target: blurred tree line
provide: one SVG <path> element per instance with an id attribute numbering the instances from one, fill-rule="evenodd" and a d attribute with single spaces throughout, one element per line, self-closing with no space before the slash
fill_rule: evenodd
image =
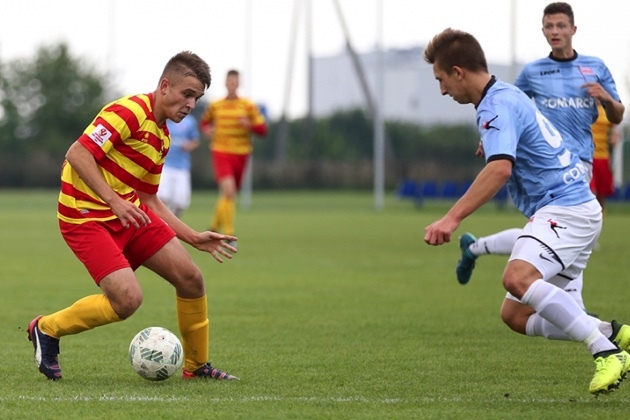
<path id="1" fill-rule="evenodd" d="M 106 75 L 97 71 L 83 60 L 71 56 L 67 44 L 40 47 L 33 57 L 20 59 L 0 64 L 0 187 L 46 187 L 59 185 L 60 166 L 67 149 L 106 102 L 109 90 Z"/>
<path id="2" fill-rule="evenodd" d="M 58 188 L 60 168 L 66 151 L 105 104 L 120 96 L 109 83 L 109 77 L 85 60 L 71 55 L 67 44 L 40 47 L 32 57 L 0 64 L 0 187 Z M 286 122 L 270 121 L 270 132 L 266 138 L 256 138 L 253 165 L 253 184 L 255 188 L 371 188 L 373 184 L 373 123 L 362 110 L 352 110 L 317 119 L 301 118 Z M 386 187 L 392 189 L 403 179 L 464 181 L 472 179 L 483 165 L 482 159 L 474 158 L 479 135 L 473 124 L 420 126 L 400 121 L 386 121 Z M 193 152 L 193 187 L 199 189 L 216 188 L 206 144 Z M 200 102 L 193 112 L 199 118 L 207 103 Z"/>

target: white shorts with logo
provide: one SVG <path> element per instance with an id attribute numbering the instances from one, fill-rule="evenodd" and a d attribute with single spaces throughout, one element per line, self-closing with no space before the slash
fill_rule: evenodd
<path id="1" fill-rule="evenodd" d="M 601 232 L 602 226 L 602 210 L 597 200 L 592 200 L 586 203 L 571 207 L 549 206 L 542 208 L 531 217 L 516 242 L 509 260 L 523 260 L 533 265 L 542 275 L 544 280 L 566 290 L 571 280 L 578 278 L 586 267 L 589 258 Z M 520 301 L 509 293 L 506 297 L 513 300 Z"/>
<path id="2" fill-rule="evenodd" d="M 157 195 L 172 211 L 175 208 L 182 210 L 189 208 L 191 198 L 191 180 L 190 171 L 185 169 L 180 169 L 164 166 L 162 170 L 159 187 Z"/>

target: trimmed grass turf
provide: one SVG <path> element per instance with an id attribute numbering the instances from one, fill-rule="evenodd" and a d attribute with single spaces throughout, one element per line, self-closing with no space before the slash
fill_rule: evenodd
<path id="1" fill-rule="evenodd" d="M 65 378 L 57 383 L 48 382 L 36 369 L 24 327 L 36 315 L 61 309 L 84 295 L 98 292 L 57 232 L 55 214 L 56 192 L 0 191 L 0 292 L 4 366 L 0 390 L 0 418 L 183 418 L 187 417 L 266 418 L 400 418 L 539 419 L 624 417 L 630 400 L 630 381 L 614 394 L 596 399 L 586 392 L 594 367 L 586 350 L 578 344 L 523 337 L 509 331 L 497 316 L 504 293 L 499 281 L 506 257 L 482 257 L 469 285 L 460 286 L 454 277 L 454 266 L 458 256 L 457 241 L 442 247 L 429 247 L 423 243 L 423 227 L 442 215 L 449 203 L 428 202 L 420 209 L 389 196 L 384 211 L 374 211 L 370 193 L 322 192 L 255 193 L 252 209 L 238 211 L 239 254 L 222 265 L 196 250 L 191 253 L 206 275 L 210 306 L 212 363 L 242 378 L 241 382 L 185 382 L 177 377 L 160 383 L 147 382 L 134 373 L 127 360 L 128 341 L 142 328 L 156 324 L 177 331 L 172 288 L 145 268 L 137 271 L 145 292 L 144 305 L 127 321 L 61 339 L 61 360 Z M 614 203 L 607 212 L 601 250 L 594 254 L 586 273 L 585 298 L 588 309 L 608 319 L 630 320 L 626 290 L 628 265 L 626 239 L 630 233 L 627 207 Z M 499 211 L 490 204 L 464 222 L 457 234 L 470 230 L 478 236 L 524 224 L 524 218 L 513 210 Z M 207 226 L 215 195 L 197 192 L 184 220 L 199 230 Z"/>

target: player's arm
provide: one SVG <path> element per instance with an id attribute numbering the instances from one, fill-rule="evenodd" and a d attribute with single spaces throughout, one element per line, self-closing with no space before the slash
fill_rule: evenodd
<path id="1" fill-rule="evenodd" d="M 245 110 L 246 112 L 240 120 L 241 126 L 247 129 L 251 132 L 261 137 L 265 137 L 268 133 L 268 129 L 265 118 L 260 110 L 258 106 L 252 103 L 248 103 Z"/>
<path id="2" fill-rule="evenodd" d="M 612 96 L 600 83 L 594 82 L 590 82 L 582 85 L 581 87 L 587 90 L 587 93 L 592 97 L 598 100 L 604 107 L 607 119 L 614 124 L 618 124 L 622 122 L 625 106 L 619 101 L 615 100 Z"/>
<path id="3" fill-rule="evenodd" d="M 265 137 L 268 133 L 268 127 L 265 118 L 257 105 L 253 105 L 253 109 L 250 117 L 251 123 L 250 130 L 255 134 L 261 137 Z"/>
<path id="4" fill-rule="evenodd" d="M 223 241 L 237 240 L 235 236 L 224 235 L 209 231 L 197 232 L 173 214 L 159 198 L 156 194 L 151 194 L 140 191 L 136 191 L 142 203 L 146 205 L 174 230 L 179 239 L 199 250 L 210 253 L 218 262 L 223 262 L 222 256 L 228 258 L 232 258 L 230 252 L 235 253 L 237 250 Z"/>
<path id="5" fill-rule="evenodd" d="M 618 124 L 622 121 L 625 110 L 625 106 L 620 102 L 613 100 L 607 103 L 602 102 L 604 106 L 607 118 L 610 122 L 614 124 Z"/>
<path id="6" fill-rule="evenodd" d="M 191 152 L 196 149 L 199 145 L 199 140 L 198 138 L 194 138 L 186 141 L 182 144 L 182 149 L 187 152 Z"/>
<path id="7" fill-rule="evenodd" d="M 251 129 L 251 131 L 259 136 L 263 137 L 267 135 L 268 130 L 267 125 L 263 122 L 262 124 L 252 125 L 250 129 Z"/>
<path id="8" fill-rule="evenodd" d="M 212 107 L 211 103 L 206 109 L 202 115 L 200 119 L 199 128 L 202 134 L 207 140 L 211 140 L 214 135 L 214 121 Z"/>
<path id="9" fill-rule="evenodd" d="M 427 244 L 434 245 L 440 245 L 447 242 L 450 242 L 452 234 L 460 225 L 461 221 L 493 198 L 511 176 L 513 163 L 510 159 L 504 158 L 489 161 L 478 175 L 470 187 L 466 192 L 451 208 L 443 217 L 425 228 L 425 235 L 424 239 Z"/>
<path id="10" fill-rule="evenodd" d="M 200 130 L 203 135 L 207 140 L 211 140 L 213 138 L 215 130 L 214 128 L 214 124 L 208 121 L 201 120 L 200 125 Z"/>
<path id="11" fill-rule="evenodd" d="M 112 189 L 103 176 L 92 153 L 82 144 L 78 140 L 71 145 L 66 154 L 66 159 L 68 162 L 81 178 L 103 201 L 109 205 L 113 212 L 120 220 L 124 227 L 128 227 L 130 223 L 137 228 L 141 225 L 145 225 L 150 222 L 148 216 L 134 204 L 122 198 Z"/>

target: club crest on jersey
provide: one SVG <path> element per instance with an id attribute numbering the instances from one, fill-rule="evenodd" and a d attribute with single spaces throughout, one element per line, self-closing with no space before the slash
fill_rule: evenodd
<path id="1" fill-rule="evenodd" d="M 587 75 L 594 76 L 595 74 L 593 70 L 589 67 L 582 66 L 578 66 L 578 68 L 581 74 L 586 76 Z"/>
<path id="2" fill-rule="evenodd" d="M 101 146 L 108 140 L 109 140 L 112 135 L 110 131 L 101 124 L 98 124 L 91 133 L 87 134 L 97 145 Z"/>
<path id="3" fill-rule="evenodd" d="M 482 128 L 486 130 L 493 129 L 500 130 L 499 128 L 491 125 L 492 122 L 498 118 L 498 115 L 496 115 L 496 116 L 488 121 L 487 121 L 482 124 Z"/>

